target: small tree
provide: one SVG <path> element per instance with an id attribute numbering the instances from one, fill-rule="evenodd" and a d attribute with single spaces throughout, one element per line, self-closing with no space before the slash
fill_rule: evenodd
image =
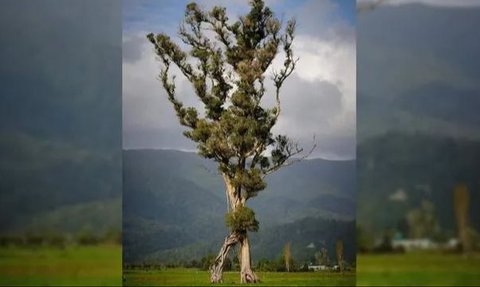
<path id="1" fill-rule="evenodd" d="M 284 251 L 284 255 L 285 267 L 287 272 L 290 272 L 290 264 L 292 260 L 293 262 L 292 257 L 291 250 L 291 246 L 290 242 L 288 242 L 285 244 Z"/>
<path id="2" fill-rule="evenodd" d="M 344 268 L 344 248 L 343 241 L 341 240 L 337 240 L 336 243 L 336 247 L 337 263 L 339 267 L 341 272 L 343 272 Z"/>
<path id="3" fill-rule="evenodd" d="M 465 184 L 460 184 L 455 187 L 454 192 L 454 208 L 456 219 L 459 237 L 460 243 L 461 241 L 463 251 L 467 252 L 471 251 L 471 243 L 468 225 L 468 215 L 469 203 L 470 199 L 468 189 Z"/>
<path id="4" fill-rule="evenodd" d="M 258 222 L 253 211 L 245 203 L 266 187 L 265 176 L 292 162 L 288 160 L 303 150 L 291 142 L 286 135 L 273 135 L 272 130 L 278 119 L 281 111 L 280 100 L 280 91 L 285 81 L 292 74 L 298 59 L 294 58 L 292 49 L 295 27 L 295 20 L 288 21 L 283 31 L 279 20 L 275 18 L 272 11 L 260 0 L 251 0 L 250 5 L 250 12 L 231 24 L 224 7 L 214 7 L 210 12 L 202 11 L 196 3 L 191 3 L 186 6 L 185 19 L 179 30 L 180 40 L 191 49 L 185 52 L 165 34 L 148 34 L 147 38 L 154 46 L 162 66 L 159 78 L 175 111 L 181 125 L 186 127 L 185 136 L 197 143 L 199 154 L 207 158 L 215 160 L 225 183 L 229 211 L 226 217 L 226 222 L 230 229 L 230 233 L 226 238 L 220 251 L 210 269 L 212 283 L 222 282 L 222 275 L 225 259 L 232 247 L 239 244 L 241 283 L 257 282 L 258 278 L 251 268 L 250 246 L 247 231 L 258 231 Z M 204 110 L 203 114 L 193 107 L 187 107 L 177 98 L 174 79 L 170 74 L 170 67 L 173 62 L 193 87 L 195 94 L 203 104 Z M 273 72 L 275 105 L 271 107 L 262 106 L 262 99 L 266 93 L 265 82 L 265 74 L 280 49 L 284 50 L 285 58 L 282 68 Z"/>
<path id="5" fill-rule="evenodd" d="M 322 265 L 329 266 L 330 264 L 330 259 L 328 255 L 328 250 L 324 247 L 322 247 L 320 251 L 315 253 L 315 257 L 316 261 L 317 264 Z"/>
<path id="6" fill-rule="evenodd" d="M 410 238 L 418 238 L 433 237 L 439 234 L 440 230 L 439 224 L 435 214 L 435 207 L 433 203 L 429 201 L 423 200 L 420 207 L 409 211 L 406 216 L 406 220 L 408 225 Z"/>

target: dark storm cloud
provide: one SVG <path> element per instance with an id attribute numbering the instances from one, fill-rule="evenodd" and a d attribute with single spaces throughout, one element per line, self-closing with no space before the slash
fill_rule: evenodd
<path id="1" fill-rule="evenodd" d="M 2 1 L 0 12 L 0 33 L 2 41 L 0 48 L 0 92 L 1 96 L 0 115 L 0 127 L 2 131 L 15 130 L 41 137 L 52 138 L 85 145 L 106 147 L 119 144 L 121 124 L 118 120 L 120 116 L 121 72 L 121 30 L 120 5 L 114 1 L 53 1 Z"/>
<path id="2" fill-rule="evenodd" d="M 469 120 L 470 126 L 465 125 L 465 121 L 456 119 L 478 101 L 471 97 L 462 95 L 480 94 L 480 58 L 478 54 L 480 47 L 480 36 L 472 28 L 480 26 L 480 9 L 476 7 L 463 8 L 455 7 L 438 7 L 415 4 L 393 6 L 383 5 L 371 11 L 358 14 L 357 42 L 358 60 L 357 64 L 358 72 L 357 84 L 358 90 L 358 125 L 360 137 L 382 133 L 390 129 L 458 135 L 459 131 L 464 136 L 480 137 L 480 127 L 474 125 L 479 119 Z M 442 94 L 441 100 L 432 100 L 436 95 L 431 93 L 439 90 L 458 91 L 447 95 Z M 458 126 L 456 122 L 463 122 Z"/>
<path id="3" fill-rule="evenodd" d="M 414 4 L 399 6 L 381 6 L 372 12 L 358 15 L 358 54 L 359 90 L 372 88 L 372 86 L 382 87 L 392 77 L 396 76 L 400 73 L 410 73 L 417 77 L 415 68 L 421 68 L 425 66 L 437 64 L 443 68 L 462 73 L 472 82 L 480 77 L 480 57 L 477 56 L 480 49 L 480 36 L 472 31 L 472 27 L 480 26 L 480 8 L 463 9 L 457 8 L 438 8 Z M 454 82 L 459 79 L 445 77 L 440 80 Z M 398 65 L 410 71 L 398 71 Z M 438 72 L 432 69 L 429 73 L 434 74 Z M 374 76 L 377 80 L 375 82 L 371 80 Z"/>
<path id="4" fill-rule="evenodd" d="M 100 1 L 86 0 L 67 1 L 6 0 L 0 2 L 0 111 L 0 215 L 0 233 L 21 229 L 40 213 L 46 213 L 67 204 L 79 204 L 96 200 L 120 196 L 121 188 L 121 51 L 121 3 L 113 0 Z M 121 214 L 110 214 L 106 215 L 120 218 Z"/>

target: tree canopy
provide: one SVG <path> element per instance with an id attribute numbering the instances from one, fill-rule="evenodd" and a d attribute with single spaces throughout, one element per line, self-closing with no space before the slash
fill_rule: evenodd
<path id="1" fill-rule="evenodd" d="M 156 53 L 163 64 L 160 74 L 160 79 L 177 114 L 180 124 L 186 127 L 185 136 L 197 143 L 199 153 L 218 162 L 220 171 L 232 179 L 232 183 L 241 190 L 244 201 L 254 196 L 265 187 L 264 176 L 278 169 L 286 163 L 288 159 L 303 151 L 285 135 L 273 135 L 272 130 L 281 112 L 280 99 L 280 90 L 286 79 L 293 72 L 297 59 L 293 56 L 292 45 L 295 29 L 295 20 L 289 20 L 282 32 L 280 22 L 261 0 L 252 0 L 250 12 L 232 23 L 226 14 L 226 9 L 222 7 L 215 7 L 209 12 L 202 11 L 196 3 L 187 4 L 185 18 L 179 30 L 179 38 L 191 50 L 185 51 L 165 34 L 148 34 L 148 38 L 155 48 Z M 192 85 L 196 95 L 203 104 L 205 112 L 203 116 L 195 107 L 187 107 L 177 97 L 175 86 L 175 77 L 170 75 L 170 67 L 173 62 Z M 273 72 L 272 77 L 275 89 L 275 105 L 271 107 L 262 106 L 261 101 L 266 92 L 265 83 L 267 70 L 278 53 L 279 49 L 283 49 L 285 56 L 282 69 Z M 267 150 L 271 151 L 270 155 L 265 154 Z"/>

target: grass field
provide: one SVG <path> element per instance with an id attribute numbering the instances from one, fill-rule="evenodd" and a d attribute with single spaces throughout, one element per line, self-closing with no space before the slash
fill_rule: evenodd
<path id="1" fill-rule="evenodd" d="M 362 286 L 402 286 L 423 285 L 438 286 L 442 285 L 447 286 L 480 286 L 480 254 L 473 255 L 468 258 L 460 254 L 420 253 L 416 253 L 381 255 L 357 255 L 357 285 Z"/>
<path id="2" fill-rule="evenodd" d="M 6 247 L 0 248 L 0 285 L 41 285 L 45 286 L 52 285 L 76 285 L 80 286 L 91 285 L 97 286 L 102 285 L 118 286 L 122 284 L 121 275 L 121 246 L 117 245 L 101 245 L 97 246 L 70 246 L 63 249 L 50 247 L 27 248 L 13 247 Z"/>
<path id="3" fill-rule="evenodd" d="M 172 269 L 149 271 L 125 271 L 124 273 L 126 280 L 124 285 L 129 286 L 210 286 L 209 279 L 209 272 L 192 269 L 177 268 Z M 273 272 L 256 272 L 262 281 L 254 286 L 347 286 L 351 286 L 355 284 L 355 275 L 351 273 L 346 274 L 314 272 L 299 273 Z M 217 284 L 220 286 L 246 286 L 240 284 L 240 277 L 239 272 L 224 272 L 224 284 Z"/>
<path id="4" fill-rule="evenodd" d="M 64 249 L 46 247 L 36 248 L 22 248 L 16 247 L 0 248 L 0 285 L 103 285 L 118 286 L 122 284 L 121 273 L 121 246 L 106 245 L 104 246 L 71 246 Z M 357 285 L 363 286 L 388 285 L 398 286 L 417 285 L 445 285 L 480 286 L 480 254 L 476 254 L 467 258 L 462 255 L 454 254 L 424 253 L 408 253 L 406 254 L 371 255 L 359 255 L 357 259 Z M 132 286 L 169 286 L 209 286 L 209 272 L 179 268 L 173 269 L 146 271 L 125 271 L 125 285 Z M 258 272 L 261 282 L 258 286 L 350 286 L 355 285 L 355 274 L 351 273 L 346 274 L 317 272 L 299 273 Z M 238 272 L 224 272 L 224 286 L 240 285 Z"/>

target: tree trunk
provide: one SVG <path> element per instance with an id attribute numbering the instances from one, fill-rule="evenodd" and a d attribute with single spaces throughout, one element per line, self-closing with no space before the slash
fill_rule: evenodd
<path id="1" fill-rule="evenodd" d="M 228 255 L 230 249 L 240 241 L 240 235 L 234 232 L 226 237 L 223 245 L 213 264 L 210 267 L 211 276 L 210 279 L 211 283 L 223 283 L 223 270 L 225 259 Z"/>
<path id="2" fill-rule="evenodd" d="M 239 256 L 241 276 L 241 283 L 255 283 L 260 281 L 251 268 L 250 246 L 246 231 L 241 232 L 233 232 L 225 238 L 225 240 L 214 262 L 210 267 L 211 276 L 210 279 L 211 283 L 222 283 L 223 279 L 223 271 L 225 260 L 230 250 L 238 243 L 240 244 L 240 252 Z M 236 190 L 229 177 L 225 174 L 223 176 L 225 181 L 228 204 L 233 213 L 238 207 L 245 205 L 245 200 L 241 198 L 239 190 Z"/>
<path id="3" fill-rule="evenodd" d="M 240 258 L 241 270 L 240 268 L 241 283 L 255 283 L 260 282 L 258 278 L 251 268 L 251 265 L 250 248 L 249 242 L 246 231 L 244 235 L 241 239 L 240 242 Z"/>

